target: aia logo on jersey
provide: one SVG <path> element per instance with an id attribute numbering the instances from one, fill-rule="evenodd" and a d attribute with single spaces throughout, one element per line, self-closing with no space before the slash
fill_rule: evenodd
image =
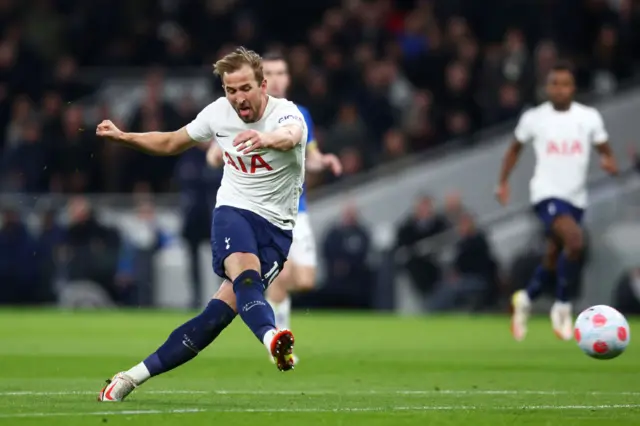
<path id="1" fill-rule="evenodd" d="M 546 151 L 547 155 L 571 156 L 578 155 L 582 155 L 584 151 L 582 144 L 578 140 L 570 141 L 566 140 L 558 141 L 551 140 L 547 142 Z"/>
<path id="2" fill-rule="evenodd" d="M 237 170 L 245 173 L 254 174 L 257 170 L 262 169 L 269 171 L 274 170 L 263 157 L 259 154 L 251 155 L 250 159 L 249 164 L 245 164 L 245 160 L 240 157 L 236 157 L 232 156 L 227 152 L 225 151 L 226 163 Z"/>

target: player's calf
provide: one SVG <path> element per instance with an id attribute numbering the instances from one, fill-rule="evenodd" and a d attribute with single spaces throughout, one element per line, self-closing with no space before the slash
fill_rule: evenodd
<path id="1" fill-rule="evenodd" d="M 172 370 L 196 357 L 198 353 L 204 349 L 232 322 L 236 315 L 236 311 L 222 300 L 212 299 L 202 313 L 175 329 L 164 343 L 152 354 L 143 361 L 125 372 L 116 374 L 100 392 L 98 400 L 103 401 L 121 401 L 138 386 L 144 383 L 150 378 Z"/>

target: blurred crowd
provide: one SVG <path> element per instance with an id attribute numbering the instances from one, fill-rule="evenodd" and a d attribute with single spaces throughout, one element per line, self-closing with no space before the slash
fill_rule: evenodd
<path id="1" fill-rule="evenodd" d="M 134 113 L 120 124 L 130 131 L 171 130 L 186 124 L 201 107 L 188 98 L 173 104 L 164 99 L 164 74 L 190 66 L 209 76 L 214 59 L 240 44 L 259 51 L 280 50 L 289 58 L 293 82 L 289 98 L 308 107 L 314 119 L 321 149 L 341 155 L 348 177 L 386 162 L 457 140 L 472 144 L 475 131 L 516 117 L 526 105 L 540 101 L 545 74 L 558 57 L 571 59 L 577 67 L 579 88 L 604 93 L 615 92 L 621 82 L 635 75 L 640 52 L 640 0 L 513 0 L 505 3 L 497 0 L 318 0 L 311 3 L 283 0 L 277 3 L 242 0 L 0 0 L 0 189 L 6 192 L 129 192 L 141 187 L 157 193 L 181 189 L 177 159 L 152 159 L 96 140 L 86 111 L 101 83 L 90 70 L 138 67 L 140 83 L 148 92 Z M 331 181 L 329 176 L 309 176 L 310 187 Z M 99 116 L 109 118 L 111 105 L 100 105 Z M 219 93 L 219 82 L 211 77 L 211 88 Z"/>
<path id="2" fill-rule="evenodd" d="M 208 243 L 206 235 L 189 230 L 198 226 L 197 220 L 187 215 L 182 234 L 173 234 L 159 223 L 153 198 L 138 194 L 134 213 L 105 222 L 105 216 L 83 196 L 72 196 L 63 208 L 42 210 L 36 217 L 31 214 L 37 212 L 20 206 L 3 206 L 0 233 L 0 281 L 4 290 L 0 293 L 0 304 L 29 304 L 58 303 L 64 306 L 109 305 L 152 307 L 155 303 L 158 278 L 154 259 L 162 250 L 172 248 L 177 243 L 186 250 L 192 298 L 190 306 L 197 309 L 204 303 L 203 280 L 199 273 L 205 265 L 200 264 L 199 248 Z M 296 298 L 296 306 L 332 308 L 369 309 L 376 307 L 375 295 L 380 287 L 393 288 L 397 272 L 404 271 L 430 312 L 463 308 L 484 309 L 496 308 L 503 292 L 504 283 L 490 245 L 482 230 L 476 226 L 473 215 L 465 209 L 458 194 L 453 192 L 445 198 L 443 208 L 438 208 L 433 200 L 426 195 L 418 198 L 414 208 L 396 230 L 395 244 L 382 253 L 372 245 L 371 226 L 362 221 L 356 206 L 346 205 L 340 218 L 328 228 L 324 235 L 318 235 L 318 252 L 326 272 L 319 288 Z M 439 250 L 448 246 L 453 252 L 450 260 L 444 262 Z M 422 246 L 427 238 L 445 237 L 434 241 L 438 250 Z"/>

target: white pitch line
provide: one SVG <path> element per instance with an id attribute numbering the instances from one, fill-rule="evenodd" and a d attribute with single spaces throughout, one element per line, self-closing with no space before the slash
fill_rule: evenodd
<path id="1" fill-rule="evenodd" d="M 640 392 L 626 392 L 586 391 L 582 392 L 576 391 L 530 390 L 476 390 L 380 390 L 360 391 L 356 390 L 350 391 L 326 390 L 208 390 L 156 390 L 142 391 L 146 394 L 171 395 L 202 395 L 206 394 L 215 395 L 290 395 L 294 396 L 321 395 L 361 396 L 372 395 L 446 395 L 459 396 L 488 395 L 529 395 L 552 396 L 564 395 L 619 396 L 640 396 Z M 97 391 L 2 391 L 0 396 L 59 396 L 90 395 L 97 394 Z"/>
<path id="2" fill-rule="evenodd" d="M 451 405 L 439 406 L 409 406 L 383 407 L 350 407 L 330 409 L 326 408 L 281 408 L 245 409 L 239 408 L 223 409 L 199 409 L 147 410 L 105 411 L 85 412 L 20 413 L 4 414 L 0 413 L 0 418 L 36 418 L 59 417 L 105 416 L 126 416 L 180 414 L 205 413 L 347 413 L 370 412 L 407 411 L 421 412 L 430 411 L 508 411 L 527 410 L 531 411 L 552 410 L 606 410 L 629 409 L 640 409 L 640 404 L 617 404 L 613 405 L 564 405 L 560 406 L 546 405 L 533 405 L 508 407 L 504 406 L 489 407 L 475 406 L 455 406 Z"/>

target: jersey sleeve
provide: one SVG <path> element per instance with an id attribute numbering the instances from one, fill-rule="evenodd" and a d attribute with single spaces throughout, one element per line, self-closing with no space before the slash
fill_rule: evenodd
<path id="1" fill-rule="evenodd" d="M 306 142 L 307 138 L 306 134 L 307 128 L 304 117 L 301 112 L 295 104 L 291 102 L 287 102 L 287 104 L 281 106 L 274 112 L 273 119 L 275 124 L 274 127 L 278 128 L 291 125 L 298 125 L 302 130 L 303 137 L 299 142 Z"/>
<path id="2" fill-rule="evenodd" d="M 192 140 L 203 143 L 208 142 L 213 138 L 214 132 L 210 125 L 211 121 L 211 115 L 213 112 L 213 103 L 201 111 L 194 120 L 187 124 L 186 130 Z"/>
<path id="3" fill-rule="evenodd" d="M 607 131 L 605 127 L 603 119 L 600 113 L 596 110 L 594 110 L 593 118 L 593 122 L 591 132 L 591 140 L 592 144 L 597 145 L 605 143 L 609 140 L 609 136 Z"/>
<path id="4" fill-rule="evenodd" d="M 305 127 L 305 119 L 302 113 L 293 103 L 289 103 L 289 104 L 278 109 L 275 117 L 276 123 L 276 127 L 282 127 L 293 124 L 297 125 L 304 129 Z"/>
<path id="5" fill-rule="evenodd" d="M 523 144 L 529 143 L 533 141 L 534 137 L 534 131 L 531 116 L 531 112 L 527 110 L 520 118 L 514 132 L 515 137 L 517 141 Z"/>

